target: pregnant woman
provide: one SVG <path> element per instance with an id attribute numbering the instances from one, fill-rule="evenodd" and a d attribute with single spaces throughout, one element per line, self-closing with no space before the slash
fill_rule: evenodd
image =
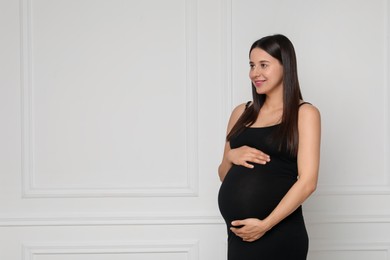
<path id="1" fill-rule="evenodd" d="M 219 193 L 218 200 L 220 211 L 226 222 L 228 230 L 228 260 L 306 260 L 308 249 L 308 238 L 302 213 L 301 205 L 316 189 L 318 175 L 320 152 L 320 114 L 317 108 L 309 103 L 303 101 L 299 85 L 294 47 L 288 38 L 282 35 L 271 35 L 263 38 L 253 43 L 249 51 L 250 77 L 252 84 L 253 101 L 237 106 L 233 111 L 229 121 L 223 159 L 218 169 L 219 176 L 222 182 Z"/>

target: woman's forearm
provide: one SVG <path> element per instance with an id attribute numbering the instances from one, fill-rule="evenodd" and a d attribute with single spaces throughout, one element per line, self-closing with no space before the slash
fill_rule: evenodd
<path id="1" fill-rule="evenodd" d="M 264 219 L 264 221 L 268 227 L 269 230 L 276 225 L 285 218 L 295 211 L 316 189 L 316 182 L 312 181 L 306 181 L 298 179 L 297 181 L 291 188 L 268 217 Z"/>

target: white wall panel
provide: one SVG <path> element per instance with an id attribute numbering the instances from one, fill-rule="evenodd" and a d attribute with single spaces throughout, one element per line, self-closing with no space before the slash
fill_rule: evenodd
<path id="1" fill-rule="evenodd" d="M 197 165 L 196 70 L 196 1 L 172 1 L 168 2 L 152 1 L 142 5 L 127 1 L 59 1 L 25 0 L 23 4 L 23 45 L 24 97 L 23 102 L 24 160 L 25 196 L 75 196 L 172 195 L 179 196 L 196 194 Z"/>
<path id="2" fill-rule="evenodd" d="M 106 244 L 88 244 L 84 243 L 76 244 L 61 244 L 55 245 L 51 244 L 33 245 L 23 245 L 23 251 L 24 255 L 23 260 L 31 260 L 35 259 L 40 260 L 77 260 L 92 259 L 96 260 L 105 259 L 122 260 L 130 258 L 136 260 L 160 259 L 165 260 L 179 260 L 183 259 L 190 260 L 194 260 L 198 259 L 198 247 L 197 242 L 187 242 L 183 241 L 174 243 L 165 241 L 155 242 L 139 242 L 135 243 L 130 241 L 126 243 Z"/>
<path id="3" fill-rule="evenodd" d="M 369 259 L 382 260 L 388 259 L 390 250 L 390 243 L 383 243 L 379 242 L 375 243 L 353 243 L 337 242 L 339 243 L 331 242 L 321 243 L 321 245 L 313 245 L 308 257 L 309 259 L 324 260 L 328 259 L 343 260 L 353 260 L 357 259 L 362 260 Z"/>
<path id="4" fill-rule="evenodd" d="M 0 228 L 1 233 L 12 231 L 7 237 L 0 235 L 0 259 L 51 259 L 66 259 L 66 257 L 78 259 L 100 259 L 105 255 L 109 259 L 182 259 L 191 260 L 212 258 L 217 259 L 217 245 L 214 241 L 214 234 L 221 239 L 222 233 L 220 228 L 208 224 L 194 225 L 181 225 L 175 224 L 163 226 L 155 225 L 108 225 L 96 226 L 87 224 L 78 226 L 48 226 Z"/>
<path id="5" fill-rule="evenodd" d="M 370 259 L 383 260 L 387 260 L 388 258 L 388 249 L 371 249 L 366 251 L 361 249 L 358 249 L 353 251 L 347 250 L 338 250 L 334 251 L 327 249 L 327 250 L 311 252 L 308 257 L 308 259 L 323 260 L 333 259 L 336 260 L 363 260 Z"/>

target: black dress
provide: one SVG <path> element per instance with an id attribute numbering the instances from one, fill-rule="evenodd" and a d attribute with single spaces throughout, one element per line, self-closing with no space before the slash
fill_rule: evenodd
<path id="1" fill-rule="evenodd" d="M 269 231 L 261 238 L 253 242 L 245 242 L 229 230 L 232 221 L 253 218 L 264 219 L 272 212 L 297 179 L 297 158 L 284 151 L 280 151 L 275 143 L 270 141 L 272 135 L 280 125 L 265 127 L 248 127 L 239 135 L 230 140 L 231 149 L 246 145 L 260 150 L 270 155 L 271 161 L 265 165 L 255 164 L 253 169 L 235 165 L 230 169 L 221 185 L 218 197 L 220 211 L 227 224 L 228 232 L 228 260 L 306 260 L 308 247 L 308 237 L 304 222 L 301 206 Z"/>

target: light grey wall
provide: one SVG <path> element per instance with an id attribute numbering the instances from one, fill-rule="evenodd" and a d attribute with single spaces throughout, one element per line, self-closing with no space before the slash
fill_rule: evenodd
<path id="1" fill-rule="evenodd" d="M 84 0 L 80 1 L 46 0 L 0 0 L 0 120 L 0 259 L 54 260 L 127 259 L 225 259 L 226 231 L 216 203 L 219 186 L 217 167 L 221 159 L 226 125 L 232 107 L 250 99 L 250 84 L 248 78 L 248 49 L 253 41 L 268 34 L 283 33 L 291 39 L 296 47 L 301 85 L 305 99 L 318 107 L 322 114 L 323 131 L 320 179 L 318 192 L 303 205 L 311 241 L 309 259 L 389 259 L 390 247 L 389 118 L 389 1 L 336 1 L 178 0 L 160 1 Z"/>

